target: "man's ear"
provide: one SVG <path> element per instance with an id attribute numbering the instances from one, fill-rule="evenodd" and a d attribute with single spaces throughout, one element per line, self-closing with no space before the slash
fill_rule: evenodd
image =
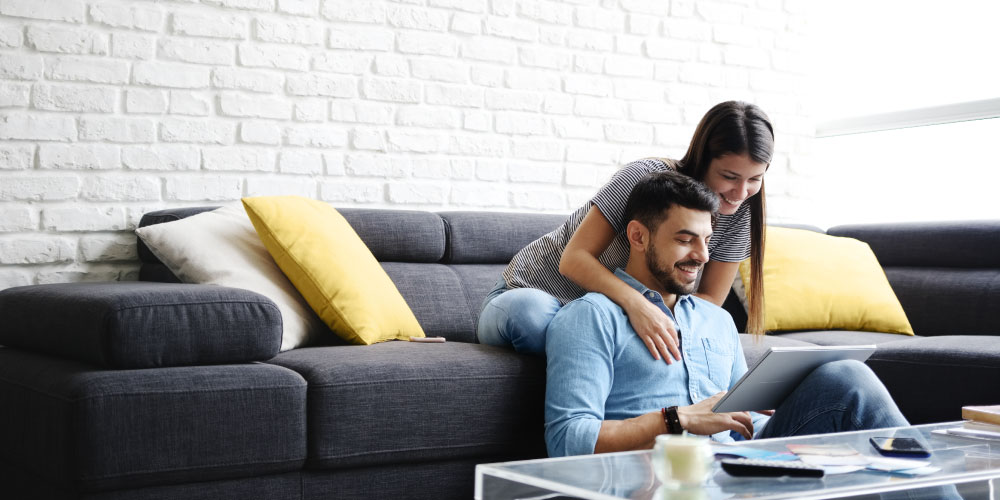
<path id="1" fill-rule="evenodd" d="M 626 227 L 626 234 L 631 250 L 645 251 L 645 249 L 649 243 L 650 237 L 649 231 L 643 224 L 636 220 L 631 220 Z"/>

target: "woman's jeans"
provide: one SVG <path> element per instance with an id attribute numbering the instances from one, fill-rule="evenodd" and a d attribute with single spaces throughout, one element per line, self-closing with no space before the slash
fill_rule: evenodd
<path id="1" fill-rule="evenodd" d="M 531 288 L 522 288 L 508 289 L 502 276 L 485 299 L 480 313 L 477 331 L 478 341 L 483 344 L 501 346 L 512 346 L 517 352 L 541 355 L 545 354 L 545 330 L 561 306 L 559 300 L 543 291 Z"/>

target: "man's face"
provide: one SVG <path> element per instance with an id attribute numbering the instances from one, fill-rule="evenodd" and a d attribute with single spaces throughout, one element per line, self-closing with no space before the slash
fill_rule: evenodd
<path id="1" fill-rule="evenodd" d="M 708 260 L 708 252 L 707 245 L 712 232 L 711 216 L 709 212 L 694 210 L 674 205 L 668 210 L 666 218 L 650 236 L 650 243 L 646 250 L 646 263 L 652 277 L 659 282 L 663 290 L 668 293 L 680 295 L 693 293 L 699 271 Z"/>

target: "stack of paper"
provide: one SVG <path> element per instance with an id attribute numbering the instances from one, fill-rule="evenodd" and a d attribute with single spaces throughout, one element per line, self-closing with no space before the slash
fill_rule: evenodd
<path id="1" fill-rule="evenodd" d="M 931 467 L 929 461 L 921 460 L 864 455 L 847 445 L 813 445 L 787 444 L 788 449 L 796 454 L 801 461 L 811 465 L 822 467 L 827 474 L 839 474 L 852 472 L 863 469 L 867 469 L 909 475 L 922 475 L 929 474 L 939 471 L 939 467 Z"/>
<path id="2" fill-rule="evenodd" d="M 965 421 L 961 427 L 957 427 L 946 429 L 931 431 L 940 434 L 944 434 L 969 438 L 991 440 L 996 440 L 1000 441 L 1000 425 L 996 425 L 974 421 Z"/>

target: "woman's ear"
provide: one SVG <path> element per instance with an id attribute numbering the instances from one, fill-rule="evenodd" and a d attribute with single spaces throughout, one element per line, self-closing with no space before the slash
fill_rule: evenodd
<path id="1" fill-rule="evenodd" d="M 649 231 L 643 224 L 636 220 L 631 220 L 626 227 L 626 236 L 632 251 L 644 251 L 649 241 Z"/>

